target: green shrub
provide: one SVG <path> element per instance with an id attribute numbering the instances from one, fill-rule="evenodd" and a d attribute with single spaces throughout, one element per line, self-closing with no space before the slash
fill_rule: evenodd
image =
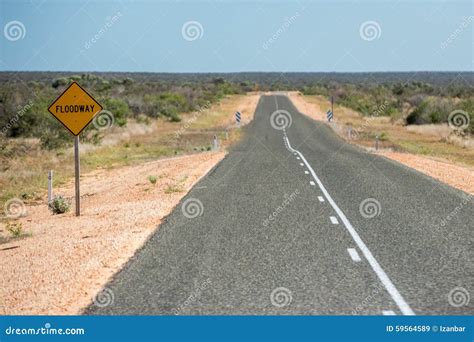
<path id="1" fill-rule="evenodd" d="M 148 176 L 148 180 L 149 180 L 151 184 L 156 184 L 157 180 L 157 177 L 155 176 L 150 176 L 152 175 Z"/>
<path id="2" fill-rule="evenodd" d="M 127 117 L 130 115 L 131 111 L 127 103 L 121 99 L 111 98 L 107 98 L 101 101 L 102 106 L 113 114 L 114 118 L 114 124 L 120 126 L 120 127 L 124 126 L 127 122 Z"/>
<path id="3" fill-rule="evenodd" d="M 6 223 L 6 230 L 15 238 L 20 237 L 22 234 L 23 236 L 23 227 L 22 223 L 17 221 L 15 222 L 10 221 Z"/>
<path id="4" fill-rule="evenodd" d="M 53 214 L 62 214 L 68 212 L 70 208 L 70 203 L 65 199 L 62 196 L 58 195 L 60 196 L 55 196 L 55 198 L 49 202 L 48 206 L 50 210 L 51 210 Z"/>

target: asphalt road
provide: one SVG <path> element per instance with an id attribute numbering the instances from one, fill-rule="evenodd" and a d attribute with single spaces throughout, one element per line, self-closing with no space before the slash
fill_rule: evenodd
<path id="1" fill-rule="evenodd" d="M 474 314 L 473 300 L 474 288 L 473 243 L 474 209 L 472 197 L 393 161 L 365 152 L 340 140 L 326 124 L 314 121 L 299 113 L 286 96 L 263 96 L 257 108 L 254 121 L 245 128 L 245 138 L 231 150 L 227 157 L 194 187 L 146 244 L 110 282 L 103 293 L 86 309 L 85 314 L 183 314 L 265 314 L 358 315 L 409 314 Z"/>

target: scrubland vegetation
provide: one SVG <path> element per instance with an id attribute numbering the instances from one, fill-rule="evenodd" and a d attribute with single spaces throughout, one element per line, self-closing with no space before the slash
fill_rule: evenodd
<path id="1" fill-rule="evenodd" d="M 230 101 L 215 115 L 201 113 L 232 94 L 240 98 L 251 91 L 299 91 L 326 107 L 322 100 L 334 95 L 336 105 L 352 109 L 364 116 L 385 118 L 397 127 L 412 127 L 413 136 L 416 127 L 425 127 L 429 124 L 447 123 L 449 115 L 456 109 L 467 113 L 469 123 L 456 133 L 463 139 L 473 134 L 474 92 L 473 73 L 383 73 L 361 74 L 337 73 L 289 73 L 184 74 L 126 73 L 109 73 L 1 72 L 0 80 L 0 200 L 18 197 L 25 201 L 40 199 L 44 194 L 47 170 L 56 170 L 55 184 L 62 184 L 72 176 L 71 152 L 72 136 L 47 110 L 48 106 L 73 81 L 77 81 L 113 115 L 113 130 L 103 130 L 92 124 L 80 135 L 86 153 L 82 157 L 81 165 L 84 172 L 98 168 L 132 164 L 162 157 L 210 150 L 212 137 L 215 133 L 223 140 L 225 127 L 220 119 L 231 117 L 238 103 Z M 423 148 L 424 154 L 434 155 L 433 150 L 439 151 L 438 147 L 425 148 L 423 144 L 413 143 L 411 136 L 404 140 L 388 134 L 397 149 L 417 153 Z M 389 132 L 387 127 L 376 127 L 374 120 L 368 129 L 362 120 L 361 135 L 375 132 L 364 132 L 370 128 L 381 130 L 379 136 L 384 138 L 383 131 Z M 442 157 L 457 156 L 450 148 L 442 148 Z M 357 119 L 348 117 L 348 122 L 357 127 Z M 466 161 L 465 152 L 454 160 Z M 235 132 L 229 132 L 230 141 L 236 138 Z M 435 142 L 439 145 L 446 145 L 444 141 Z"/>

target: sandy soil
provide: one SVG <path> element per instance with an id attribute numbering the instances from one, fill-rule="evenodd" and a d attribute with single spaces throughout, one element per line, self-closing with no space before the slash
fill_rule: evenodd
<path id="1" fill-rule="evenodd" d="M 82 217 L 74 217 L 73 205 L 70 213 L 52 216 L 45 204 L 27 207 L 27 216 L 20 219 L 30 236 L 0 245 L 0 266 L 1 270 L 0 285 L 0 314 L 44 314 L 53 315 L 76 314 L 87 305 L 106 282 L 123 265 L 157 228 L 163 217 L 170 213 L 179 201 L 194 184 L 225 156 L 225 153 L 205 153 L 161 160 L 134 166 L 92 172 L 81 177 L 82 203 Z M 71 183 L 54 191 L 72 199 L 74 188 Z M 153 186 L 147 178 L 151 175 L 157 176 L 157 182 Z"/>
<path id="2" fill-rule="evenodd" d="M 474 193 L 474 174 L 473 169 L 463 165 L 457 165 L 448 161 L 435 159 L 413 154 L 388 151 L 381 151 L 376 152 L 386 157 L 399 162 L 416 170 L 432 177 L 451 186 L 469 193 Z M 309 103 L 297 92 L 290 92 L 288 95 L 299 111 L 315 120 L 326 121 L 325 114 L 321 104 L 313 103 Z M 428 136 L 439 136 L 440 127 L 435 128 L 431 126 L 423 129 L 419 127 L 409 129 L 417 132 L 415 134 L 424 134 Z M 343 108 L 342 112 L 345 119 L 349 118 L 353 121 L 362 120 L 357 112 L 347 108 Z M 345 126 L 334 124 L 329 125 L 342 137 L 347 140 Z M 387 125 L 389 118 L 381 117 L 373 120 L 370 125 L 375 127 L 379 124 Z M 352 140 L 351 143 L 357 143 L 364 147 L 367 147 L 366 142 Z"/>
<path id="3" fill-rule="evenodd" d="M 434 160 L 427 158 L 411 154 L 381 151 L 381 152 L 377 153 L 391 159 L 395 160 L 421 172 L 422 172 L 451 186 L 469 193 L 474 194 L 474 172 L 466 168 L 451 164 L 446 162 Z"/>

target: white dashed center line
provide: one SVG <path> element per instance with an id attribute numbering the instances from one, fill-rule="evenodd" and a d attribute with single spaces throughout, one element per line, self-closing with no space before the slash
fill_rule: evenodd
<path id="1" fill-rule="evenodd" d="M 405 315 L 416 315 L 413 311 L 375 258 L 369 249 L 345 215 L 332 198 L 311 166 L 301 152 L 292 148 L 291 144 L 286 134 L 286 130 L 284 128 L 283 130 L 285 145 L 290 152 L 299 156 L 304 163 L 300 163 L 301 166 L 306 165 L 314 180 L 316 181 L 324 196 L 337 214 L 343 224 L 372 269 L 375 273 L 400 310 Z M 275 95 L 275 100 L 276 108 L 278 109 L 277 97 Z M 309 184 L 314 185 L 312 181 Z"/>
<path id="2" fill-rule="evenodd" d="M 310 181 L 310 185 L 313 186 L 315 186 L 315 183 L 312 181 Z"/>
<path id="3" fill-rule="evenodd" d="M 324 198 L 322 196 L 318 196 L 318 200 L 321 202 L 324 202 Z"/>
<path id="4" fill-rule="evenodd" d="M 361 260 L 361 259 L 356 249 L 352 248 L 348 248 L 347 250 L 350 256 L 354 262 L 360 262 Z"/>
<path id="5" fill-rule="evenodd" d="M 308 172 L 306 169 L 305 174 L 309 174 L 309 170 Z"/>
<path id="6" fill-rule="evenodd" d="M 339 223 L 336 217 L 334 216 L 330 216 L 331 223 L 337 225 L 335 224 L 339 224 Z"/>

